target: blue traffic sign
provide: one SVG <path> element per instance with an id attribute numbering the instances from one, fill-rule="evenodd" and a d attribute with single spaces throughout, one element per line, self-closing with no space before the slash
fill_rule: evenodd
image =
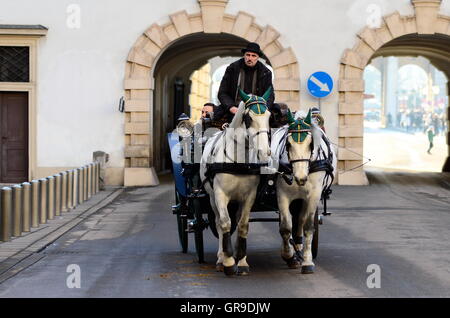
<path id="1" fill-rule="evenodd" d="M 314 73 L 308 78 L 307 85 L 308 90 L 312 96 L 319 98 L 322 98 L 328 96 L 331 92 L 333 88 L 333 80 L 330 75 L 325 72 L 320 71 Z"/>

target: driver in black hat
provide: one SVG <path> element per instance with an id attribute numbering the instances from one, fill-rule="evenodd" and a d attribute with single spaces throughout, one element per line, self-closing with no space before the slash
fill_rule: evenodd
<path id="1" fill-rule="evenodd" d="M 258 96 L 262 96 L 270 86 L 273 90 L 267 101 L 268 108 L 272 113 L 273 109 L 274 96 L 272 82 L 272 73 L 264 64 L 257 60 L 263 55 L 257 43 L 249 43 L 246 48 L 242 49 L 243 57 L 237 61 L 228 66 L 222 79 L 218 93 L 218 98 L 221 103 L 215 114 L 215 120 L 222 120 L 230 123 L 236 111 L 241 99 L 238 93 L 238 88 L 240 88 L 247 94 L 253 94 Z M 275 111 L 280 110 L 275 108 Z"/>

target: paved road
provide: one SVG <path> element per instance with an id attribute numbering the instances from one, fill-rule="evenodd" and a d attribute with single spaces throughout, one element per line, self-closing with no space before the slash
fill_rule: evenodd
<path id="1" fill-rule="evenodd" d="M 432 174 L 409 175 L 372 173 L 370 178 L 373 185 L 365 187 L 353 187 L 335 186 L 329 209 L 334 212 L 320 228 L 320 244 L 315 275 L 302 275 L 299 270 L 289 270 L 279 256 L 280 239 L 276 223 L 252 223 L 248 242 L 249 262 L 251 266 L 251 276 L 229 278 L 215 271 L 216 240 L 209 231 L 205 234 L 207 264 L 197 264 L 192 243 L 188 254 L 180 253 L 175 219 L 170 210 L 174 195 L 172 181 L 166 180 L 160 187 L 128 189 L 113 202 L 56 241 L 53 245 L 44 250 L 45 257 L 0 285 L 0 297 L 298 297 L 450 297 L 450 195 L 450 178 Z M 69 264 L 78 264 L 81 270 L 81 288 L 69 289 L 65 283 L 69 275 L 66 271 Z M 365 272 L 370 264 L 378 264 L 381 270 L 381 288 L 368 289 L 366 282 L 371 273 Z"/>

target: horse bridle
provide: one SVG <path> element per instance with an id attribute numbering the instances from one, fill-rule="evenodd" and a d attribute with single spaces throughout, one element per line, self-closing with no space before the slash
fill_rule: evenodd
<path id="1" fill-rule="evenodd" d="M 269 141 L 271 137 L 270 130 L 264 129 L 263 130 L 259 130 L 256 134 L 252 135 L 249 134 L 249 137 L 253 138 L 257 136 L 262 133 L 266 133 L 268 135 Z M 247 130 L 250 126 L 251 118 L 249 117 L 248 112 L 245 114 L 244 115 L 244 120 Z M 254 105 L 262 104 L 262 102 L 258 100 L 257 100 L 247 103 L 249 104 L 245 103 L 245 108 L 247 109 Z M 267 107 L 267 104 L 265 100 L 263 104 L 264 105 Z"/>
<path id="2" fill-rule="evenodd" d="M 248 137 L 253 138 L 257 136 L 262 133 L 266 133 L 268 135 L 269 141 L 271 137 L 271 135 L 270 130 L 265 129 L 257 131 L 255 134 L 251 135 L 248 131 L 249 125 L 250 127 L 250 122 L 247 121 L 250 119 L 248 113 L 246 114 L 244 114 L 244 121 L 246 126 L 247 134 L 246 138 L 248 141 Z M 259 104 L 262 102 L 258 101 L 253 101 L 245 105 L 246 110 L 249 107 L 254 104 Z M 228 154 L 225 147 L 224 152 L 225 156 L 234 163 L 236 163 L 236 161 L 228 155 Z M 237 143 L 237 141 L 234 137 L 233 140 L 236 145 Z"/>
<path id="3" fill-rule="evenodd" d="M 290 165 L 291 164 L 298 162 L 306 162 L 310 163 L 311 159 L 311 155 L 309 159 L 304 158 L 300 159 L 295 159 L 291 160 L 289 157 L 289 150 L 287 153 Z M 288 134 L 291 133 L 298 133 L 307 132 L 309 135 L 311 131 L 311 129 L 310 128 L 306 129 L 296 129 L 288 130 Z"/>

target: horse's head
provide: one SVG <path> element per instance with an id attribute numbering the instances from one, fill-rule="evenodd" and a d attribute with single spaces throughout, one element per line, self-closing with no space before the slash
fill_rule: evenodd
<path id="1" fill-rule="evenodd" d="M 243 119 L 248 133 L 250 143 L 257 151 L 258 157 L 258 161 L 263 162 L 268 162 L 271 154 L 270 149 L 269 133 L 270 133 L 269 119 L 271 114 L 267 106 L 267 101 L 271 93 L 271 88 L 269 88 L 262 97 L 250 94 L 250 95 L 245 94 L 240 88 L 239 93 L 245 105 L 245 111 L 243 115 Z"/>
<path id="2" fill-rule="evenodd" d="M 311 110 L 304 119 L 302 118 L 294 119 L 290 111 L 288 113 L 288 122 L 289 126 L 286 146 L 287 148 L 289 161 L 292 165 L 293 172 L 296 183 L 301 186 L 305 185 L 309 172 L 309 164 L 312 154 L 313 142 L 311 134 L 312 127 L 311 116 Z"/>

